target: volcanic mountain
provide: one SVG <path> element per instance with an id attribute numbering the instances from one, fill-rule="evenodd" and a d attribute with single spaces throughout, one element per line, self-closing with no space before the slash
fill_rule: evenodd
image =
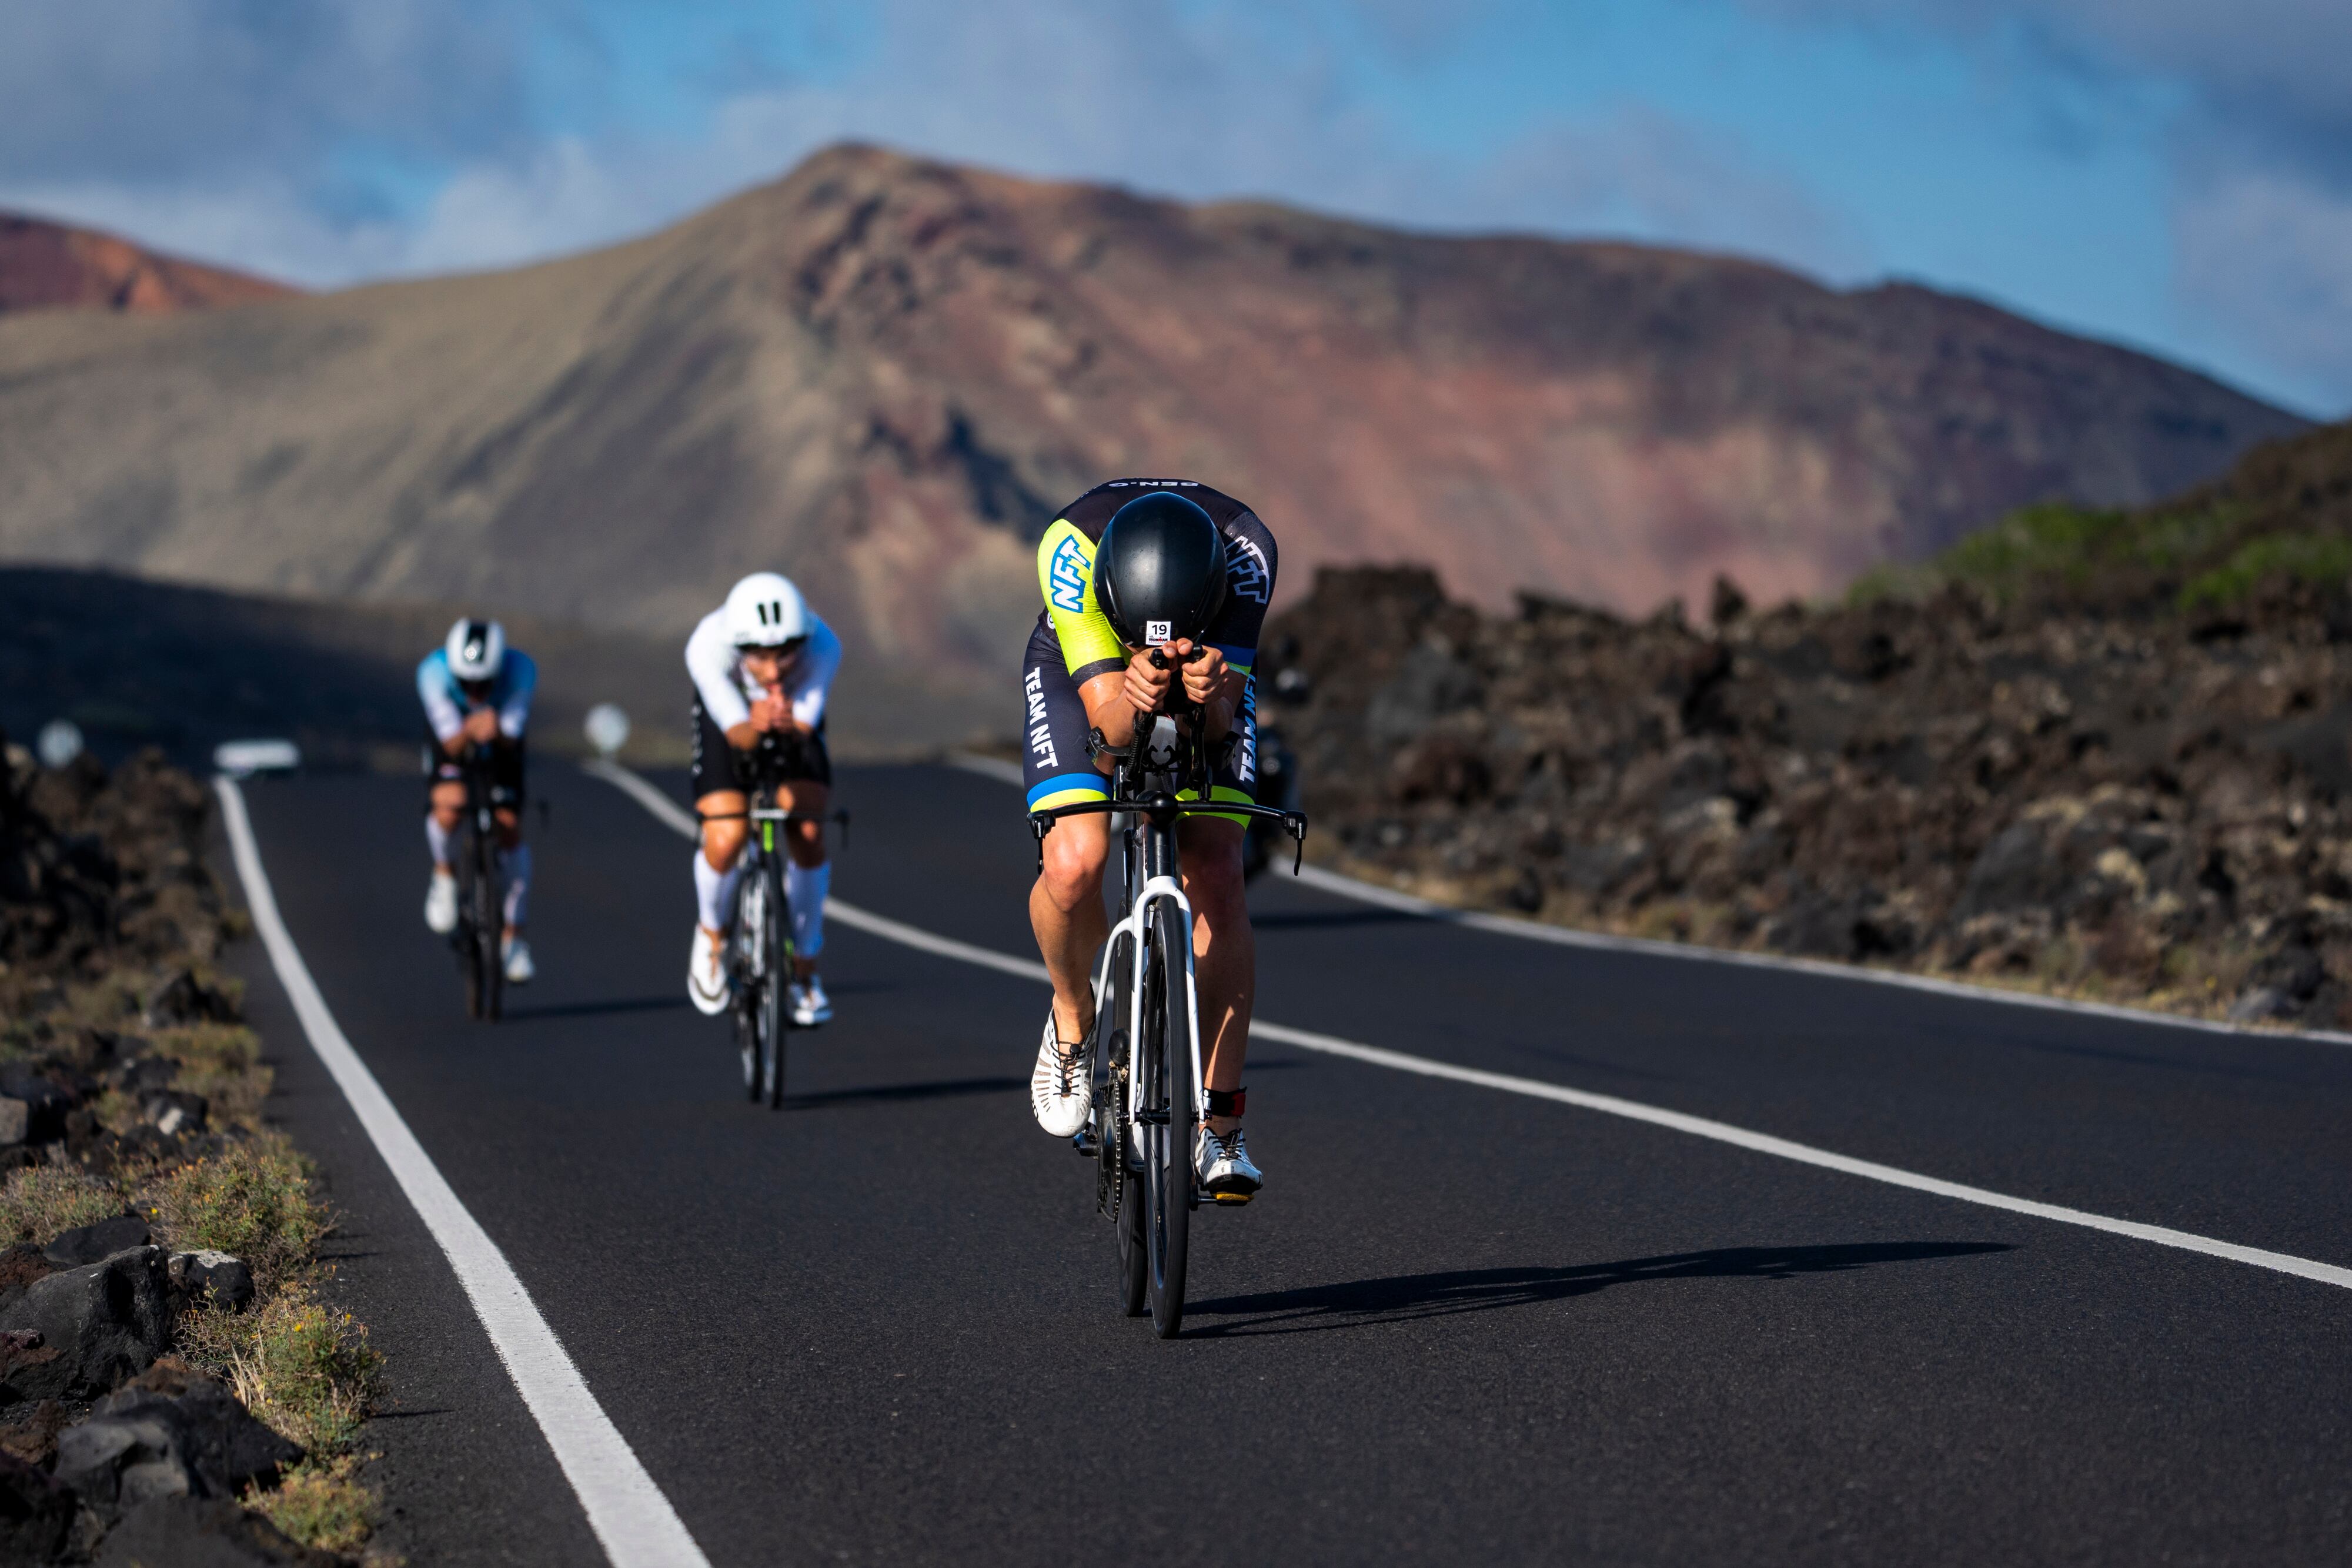
<path id="1" fill-rule="evenodd" d="M 147 315 L 287 298 L 298 292 L 285 285 L 152 252 L 112 235 L 15 214 L 0 214 L 0 313 L 58 308 L 98 308 Z"/>
<path id="2" fill-rule="evenodd" d="M 1036 601 L 1032 544 L 1058 505 L 1104 477 L 1162 473 L 1201 478 L 1251 500 L 1281 539 L 1285 598 L 1326 561 L 1413 559 L 1434 565 L 1453 591 L 1495 604 L 1522 587 L 1639 611 L 1727 571 L 1759 596 L 1815 593 L 1885 558 L 1921 558 L 2017 504 L 2047 497 L 2136 504 L 2214 475 L 2248 445 L 2303 423 L 2189 371 L 1909 285 L 1843 292 L 1749 261 L 1624 245 L 1405 234 L 1254 203 L 1188 206 L 1094 185 L 1036 183 L 847 145 L 657 235 L 604 251 L 499 274 L 406 282 L 163 319 L 47 311 L 0 319 L 0 554 L 308 596 L 471 602 L 678 640 L 740 571 L 773 566 L 794 574 L 863 659 L 939 694 L 991 693 L 972 728 L 1009 728 L 1006 676 Z"/>

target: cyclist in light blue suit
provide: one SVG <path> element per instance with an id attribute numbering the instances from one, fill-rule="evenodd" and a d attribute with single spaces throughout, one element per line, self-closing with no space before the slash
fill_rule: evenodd
<path id="1" fill-rule="evenodd" d="M 451 841 L 467 802 L 461 756 L 472 744 L 487 747 L 501 845 L 501 877 L 506 889 L 501 950 L 509 984 L 527 984 L 535 977 L 535 964 L 523 933 L 531 866 L 530 849 L 522 840 L 521 812 L 525 793 L 525 734 L 537 681 L 536 664 L 527 653 L 507 647 L 503 629 L 497 622 L 466 619 L 454 624 L 443 647 L 428 654 L 416 668 L 417 687 L 428 727 L 426 773 L 430 783 L 425 831 L 435 864 L 425 905 L 425 924 L 437 934 L 454 930 L 457 917 L 457 884 L 451 862 Z"/>

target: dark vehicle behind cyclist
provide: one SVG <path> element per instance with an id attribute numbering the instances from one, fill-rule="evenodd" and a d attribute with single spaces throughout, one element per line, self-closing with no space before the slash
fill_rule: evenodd
<path id="1" fill-rule="evenodd" d="M 1037 556 L 1044 608 L 1024 659 L 1025 805 L 1030 811 L 1108 796 L 1108 762 L 1089 758 L 1087 733 L 1097 727 L 1113 747 L 1129 744 L 1143 716 L 1160 712 L 1172 694 L 1199 706 L 1213 800 L 1254 801 L 1258 783 L 1252 670 L 1278 565 L 1274 537 L 1245 504 L 1192 480 L 1135 478 L 1107 482 L 1066 507 L 1045 535 Z M 1255 1193 L 1264 1180 L 1244 1145 L 1243 1075 L 1255 987 L 1255 945 L 1244 894 L 1244 819 L 1190 815 L 1180 828 L 1179 856 L 1185 894 L 1194 912 L 1195 966 L 1208 1109 L 1194 1159 L 1201 1186 L 1209 1192 Z M 1063 819 L 1042 841 L 1043 866 L 1029 900 L 1033 926 L 1055 991 L 1033 1072 L 1033 1111 L 1045 1132 L 1067 1138 L 1085 1123 L 1092 1109 L 1093 960 L 1108 933 L 1101 888 L 1110 844 L 1108 817 L 1085 815 Z"/>
<path id="2" fill-rule="evenodd" d="M 486 749 L 500 842 L 500 879 L 505 890 L 501 954 L 508 983 L 527 985 L 536 975 L 532 956 L 524 936 L 532 852 L 522 838 L 521 814 L 525 795 L 526 731 L 537 679 L 536 663 L 526 653 L 508 647 L 500 622 L 467 618 L 454 623 L 443 645 L 420 661 L 415 676 L 428 729 L 425 769 L 429 781 L 425 831 L 434 864 L 424 915 L 430 930 L 446 936 L 458 924 L 457 893 L 451 843 L 467 802 L 463 758 L 469 747 Z"/>
<path id="3" fill-rule="evenodd" d="M 842 643 L 829 626 L 808 609 L 795 585 L 778 574 L 762 571 L 739 580 L 722 606 L 699 622 L 685 650 L 692 683 L 692 793 L 703 823 L 692 869 L 699 917 L 689 957 L 688 993 L 698 1009 L 713 1016 L 727 1011 L 731 997 L 723 954 L 749 824 L 744 817 L 751 793 L 764 782 L 775 784 L 779 808 L 811 818 L 788 823 L 785 894 L 790 908 L 796 971 L 786 999 L 795 1025 L 809 1029 L 830 1019 L 833 1011 L 817 971 L 830 873 L 822 823 L 832 778 L 824 729 L 829 687 L 839 667 Z"/>

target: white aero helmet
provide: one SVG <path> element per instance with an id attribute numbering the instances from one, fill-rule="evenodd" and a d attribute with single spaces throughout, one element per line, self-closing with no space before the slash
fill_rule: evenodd
<path id="1" fill-rule="evenodd" d="M 499 622 L 468 618 L 457 621 L 449 631 L 445 645 L 446 657 L 452 674 L 460 681 L 481 681 L 494 678 L 501 666 L 506 650 L 505 633 Z"/>
<path id="2" fill-rule="evenodd" d="M 760 572 L 743 578 L 730 591 L 725 606 L 726 622 L 732 643 L 739 647 L 772 647 L 797 642 L 808 634 L 808 617 L 801 593 L 789 580 L 773 572 Z"/>

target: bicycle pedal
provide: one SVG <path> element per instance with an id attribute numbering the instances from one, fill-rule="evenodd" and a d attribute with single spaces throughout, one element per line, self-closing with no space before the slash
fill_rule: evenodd
<path id="1" fill-rule="evenodd" d="M 1097 1158 L 1099 1155 L 1099 1145 L 1091 1128 L 1081 1128 L 1079 1132 L 1072 1135 L 1071 1144 L 1075 1151 L 1084 1157 Z"/>
<path id="2" fill-rule="evenodd" d="M 1255 1197 L 1255 1193 L 1221 1192 L 1212 1192 L 1203 1195 L 1208 1200 L 1220 1207 L 1239 1207 L 1247 1205 Z"/>

